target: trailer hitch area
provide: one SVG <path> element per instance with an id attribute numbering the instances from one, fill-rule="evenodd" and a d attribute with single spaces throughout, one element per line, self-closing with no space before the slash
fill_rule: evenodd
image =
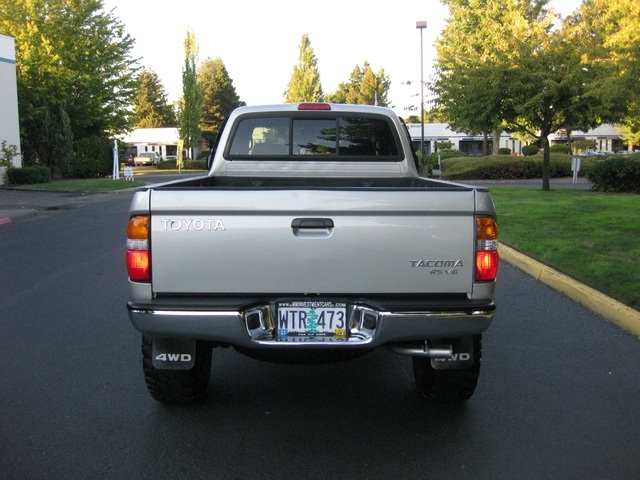
<path id="1" fill-rule="evenodd" d="M 427 340 L 422 345 L 394 344 L 387 347 L 396 354 L 430 358 L 432 368 L 436 370 L 463 369 L 473 367 L 474 359 L 473 336 L 441 340 L 437 343 Z"/>

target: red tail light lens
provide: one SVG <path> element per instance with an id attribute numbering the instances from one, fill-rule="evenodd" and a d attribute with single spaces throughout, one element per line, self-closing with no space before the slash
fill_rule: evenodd
<path id="1" fill-rule="evenodd" d="M 133 281 L 138 282 L 149 282 L 151 278 L 150 273 L 151 268 L 149 250 L 149 216 L 135 216 L 130 219 L 127 228 L 127 250 L 126 261 L 129 278 Z"/>
<path id="2" fill-rule="evenodd" d="M 493 251 L 479 251 L 476 255 L 476 281 L 492 281 L 496 278 L 498 269 L 499 259 L 499 255 L 497 250 Z"/>
<path id="3" fill-rule="evenodd" d="M 131 280 L 137 282 L 148 282 L 150 279 L 150 269 L 149 252 L 147 251 L 129 250 L 126 257 L 128 273 Z"/>
<path id="4" fill-rule="evenodd" d="M 494 281 L 497 275 L 499 263 L 498 244 L 498 228 L 495 219 L 488 217 L 477 217 L 476 222 L 477 227 L 476 238 L 476 281 Z"/>

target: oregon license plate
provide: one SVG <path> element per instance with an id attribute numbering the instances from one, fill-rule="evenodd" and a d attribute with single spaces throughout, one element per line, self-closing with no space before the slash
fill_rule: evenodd
<path id="1" fill-rule="evenodd" d="M 282 341 L 293 341 L 314 338 L 318 340 L 345 340 L 347 335 L 347 311 L 346 304 L 341 302 L 309 301 L 294 301 L 277 304 L 277 323 L 278 339 Z"/>

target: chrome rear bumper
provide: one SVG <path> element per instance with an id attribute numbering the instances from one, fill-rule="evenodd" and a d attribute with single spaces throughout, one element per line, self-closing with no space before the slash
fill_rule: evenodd
<path id="1" fill-rule="evenodd" d="M 460 337 L 482 333 L 490 326 L 495 310 L 495 304 L 491 303 L 480 307 L 450 311 L 409 311 L 395 312 L 379 310 L 366 306 L 354 305 L 349 307 L 349 329 L 347 338 L 337 339 L 330 337 L 303 337 L 295 341 L 278 340 L 274 318 L 274 310 L 271 305 L 254 306 L 245 310 L 236 311 L 160 309 L 148 306 L 137 306 L 130 303 L 127 312 L 134 327 L 145 334 L 158 337 L 177 337 L 199 339 L 227 345 L 249 348 L 371 348 L 391 344 L 398 344 L 423 341 L 429 339 Z"/>

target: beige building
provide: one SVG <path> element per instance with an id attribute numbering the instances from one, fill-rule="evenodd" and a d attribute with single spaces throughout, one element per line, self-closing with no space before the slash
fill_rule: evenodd
<path id="1" fill-rule="evenodd" d="M 0 144 L 4 141 L 7 146 L 14 146 L 20 153 L 20 140 L 18 107 L 15 44 L 13 38 L 0 33 Z M 22 161 L 19 154 L 12 159 L 13 166 L 21 167 Z M 5 167 L 0 167 L 0 185 L 4 180 L 4 175 Z"/>

